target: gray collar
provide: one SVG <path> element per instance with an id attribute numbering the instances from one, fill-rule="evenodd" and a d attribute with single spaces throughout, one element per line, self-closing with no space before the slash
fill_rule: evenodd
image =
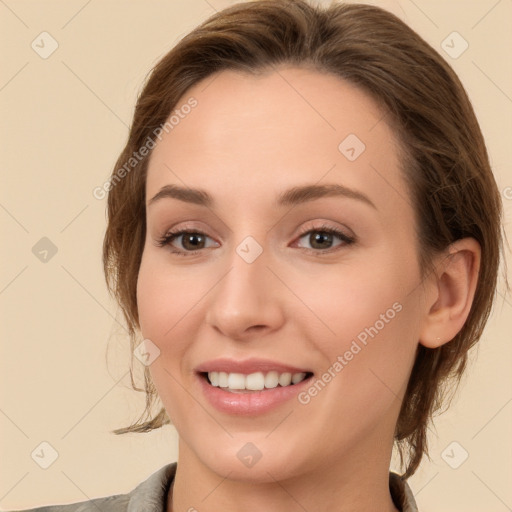
<path id="1" fill-rule="evenodd" d="M 129 493 L 129 500 L 127 512 L 165 512 L 166 510 L 168 492 L 176 473 L 177 463 L 175 462 L 164 466 L 154 473 Z M 394 503 L 401 512 L 419 512 L 411 490 L 406 481 L 401 478 L 397 473 L 389 472 L 389 479 L 390 490 Z"/>

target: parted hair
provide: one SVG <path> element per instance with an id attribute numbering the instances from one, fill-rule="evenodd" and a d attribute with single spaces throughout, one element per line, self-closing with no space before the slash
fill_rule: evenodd
<path id="1" fill-rule="evenodd" d="M 280 65 L 303 66 L 340 77 L 366 92 L 378 103 L 401 144 L 401 168 L 415 213 L 418 255 L 423 278 L 433 270 L 433 258 L 459 239 L 471 237 L 479 242 L 482 252 L 477 288 L 468 318 L 459 333 L 449 342 L 433 350 L 419 344 L 415 360 L 395 429 L 395 440 L 406 479 L 414 473 L 427 449 L 427 429 L 434 415 L 447 406 L 467 364 L 468 351 L 480 338 L 495 298 L 502 240 L 501 198 L 492 173 L 484 140 L 471 103 L 458 77 L 441 56 L 415 32 L 396 16 L 378 7 L 358 4 L 333 4 L 328 7 L 314 6 L 303 0 L 262 0 L 234 5 L 215 14 L 185 36 L 153 68 L 139 94 L 127 142 L 112 172 L 112 177 L 166 122 L 189 88 L 223 69 L 255 74 L 270 71 Z M 146 234 L 145 185 L 150 150 L 122 179 L 112 183 L 108 194 L 107 223 L 103 246 L 103 265 L 108 288 L 119 304 L 127 324 L 132 352 L 141 339 L 137 304 L 136 287 Z M 115 434 L 150 431 L 171 422 L 164 408 L 155 413 L 154 406 L 159 400 L 147 367 L 144 374 L 144 388 L 139 388 L 133 380 L 133 364 L 130 371 L 133 388 L 146 394 L 146 408 L 132 425 L 114 430 Z"/>

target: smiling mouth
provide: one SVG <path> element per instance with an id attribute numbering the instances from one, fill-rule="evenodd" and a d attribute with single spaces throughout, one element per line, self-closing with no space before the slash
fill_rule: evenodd
<path id="1" fill-rule="evenodd" d="M 249 374 L 220 372 L 211 371 L 213 372 L 201 372 L 200 375 L 213 387 L 217 387 L 227 392 L 240 393 L 248 393 L 273 389 L 283 387 L 291 387 L 313 377 L 313 373 L 309 372 L 300 372 L 296 373 L 271 371 L 267 372 L 257 372 Z"/>

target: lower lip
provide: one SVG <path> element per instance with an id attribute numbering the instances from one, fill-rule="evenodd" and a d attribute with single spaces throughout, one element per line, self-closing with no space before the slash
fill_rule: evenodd
<path id="1" fill-rule="evenodd" d="M 272 410 L 295 397 L 305 388 L 310 384 L 311 376 L 297 384 L 293 385 L 249 392 L 230 392 L 218 387 L 212 386 L 203 376 L 198 374 L 198 378 L 204 394 L 207 399 L 218 411 L 229 414 L 250 416 L 264 413 Z"/>

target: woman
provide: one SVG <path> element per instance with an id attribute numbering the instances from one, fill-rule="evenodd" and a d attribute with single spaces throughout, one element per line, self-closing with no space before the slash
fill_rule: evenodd
<path id="1" fill-rule="evenodd" d="M 449 381 L 461 377 L 469 348 L 478 341 L 492 306 L 501 246 L 500 200 L 478 124 L 461 82 L 440 56 L 400 20 L 377 7 L 337 4 L 323 11 L 300 0 L 286 2 L 270 0 L 237 5 L 218 13 L 189 34 L 157 64 L 138 100 L 128 140 L 108 183 L 108 225 L 103 246 L 106 280 L 122 308 L 131 333 L 133 350 L 146 366 L 147 409 L 138 422 L 115 433 L 149 431 L 172 421 L 179 435 L 179 463 L 168 464 L 128 494 L 41 510 L 250 511 L 417 511 L 407 480 L 416 470 L 426 449 L 426 428 Z M 395 441 L 402 457 L 403 475 L 388 472 Z M 164 405 L 156 415 L 151 414 L 158 398 Z"/>

